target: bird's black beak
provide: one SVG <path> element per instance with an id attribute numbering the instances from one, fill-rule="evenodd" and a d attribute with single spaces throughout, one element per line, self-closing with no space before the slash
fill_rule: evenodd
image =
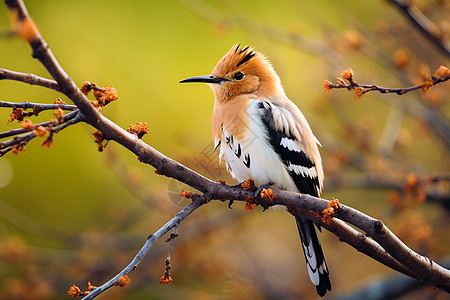
<path id="1" fill-rule="evenodd" d="M 179 83 L 194 82 L 214 83 L 216 83 L 217 84 L 222 82 L 223 81 L 227 81 L 227 79 L 215 77 L 212 75 L 206 75 L 204 76 L 198 76 L 185 79 L 180 81 Z"/>

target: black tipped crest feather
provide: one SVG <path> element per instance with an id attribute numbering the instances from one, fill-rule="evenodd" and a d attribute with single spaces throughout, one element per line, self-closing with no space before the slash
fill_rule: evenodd
<path id="1" fill-rule="evenodd" d="M 249 60 L 257 54 L 253 51 L 251 49 L 237 65 L 237 67 L 238 67 Z M 250 48 L 247 46 L 244 48 L 239 52 L 240 54 L 248 50 Z"/>

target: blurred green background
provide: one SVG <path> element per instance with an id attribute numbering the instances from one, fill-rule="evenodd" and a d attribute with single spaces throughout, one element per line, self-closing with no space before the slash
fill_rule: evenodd
<path id="1" fill-rule="evenodd" d="M 449 128 L 449 84 L 445 83 L 432 88 L 428 93 L 414 92 L 405 96 L 368 94 L 356 102 L 353 93 L 334 89 L 325 94 L 322 85 L 324 80 L 334 81 L 342 70 L 352 66 L 357 81 L 392 87 L 408 86 L 434 71 L 441 64 L 449 66 L 449 59 L 420 35 L 389 1 L 206 1 L 26 1 L 29 12 L 61 65 L 80 87 L 86 79 L 100 86 L 115 86 L 120 99 L 104 108 L 103 113 L 123 128 L 138 122 L 148 122 L 150 131 L 143 139 L 159 151 L 210 178 L 234 183 L 223 168 L 217 168 L 217 154 L 213 155 L 210 129 L 213 94 L 205 85 L 178 85 L 179 80 L 196 75 L 206 75 L 235 42 L 252 46 L 269 57 L 281 78 L 287 94 L 302 110 L 322 144 L 326 181 L 324 199 L 338 198 L 341 202 L 382 220 L 412 248 L 439 261 L 450 254 L 448 210 L 449 190 L 448 181 L 429 182 L 427 178 L 449 173 L 449 140 L 445 140 L 445 130 Z M 156 230 L 187 204 L 178 194 L 186 186 L 155 174 L 153 168 L 142 164 L 130 153 L 112 142 L 100 153 L 91 134 L 94 129 L 80 123 L 55 135 L 53 148 L 48 149 L 40 145 L 44 140 L 36 137 L 17 157 L 9 153 L 0 159 L 0 299 L 67 299 L 66 291 L 73 283 L 86 290 L 87 281 L 99 286 L 128 264 L 150 233 Z M 236 203 L 230 211 L 224 203 L 214 201 L 198 210 L 181 224 L 172 259 L 172 285 L 159 285 L 169 244 L 159 241 L 131 276 L 132 285 L 108 291 L 98 299 L 235 299 L 316 298 L 315 289 L 309 281 L 294 219 L 282 210 L 244 212 L 242 203 Z M 374 283 L 394 277 L 396 273 L 342 243 L 334 236 L 325 231 L 320 236 L 330 271 L 333 289 L 325 298 L 349 295 Z M 11 34 L 7 8 L 0 4 L 0 67 L 49 77 L 40 63 L 32 58 L 29 44 Z M 59 97 L 69 104 L 69 100 L 52 90 L 10 81 L 0 81 L 0 101 L 52 103 Z M 414 1 L 442 30 L 444 40 L 448 38 L 450 4 L 445 1 Z M 7 124 L 11 109 L 0 109 L 0 132 L 21 127 L 17 122 Z M 445 293 L 426 287 L 417 292 L 424 298 L 445 299 Z M 54 117 L 51 110 L 31 119 L 35 123 L 46 121 Z M 412 191 L 404 185 L 412 180 Z"/>

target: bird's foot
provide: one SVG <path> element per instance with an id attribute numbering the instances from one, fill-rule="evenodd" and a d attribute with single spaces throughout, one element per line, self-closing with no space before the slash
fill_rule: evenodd
<path id="1" fill-rule="evenodd" d="M 234 202 L 234 200 L 229 200 L 228 208 L 231 209 L 232 209 L 232 205 Z"/>
<path id="2" fill-rule="evenodd" d="M 271 188 L 274 184 L 273 182 L 268 182 L 270 183 L 267 183 L 258 187 L 254 193 L 254 199 L 259 199 L 261 196 L 261 192 L 264 190 Z"/>
<path id="3" fill-rule="evenodd" d="M 263 208 L 263 212 L 271 206 L 267 204 L 267 201 L 263 201 L 261 202 L 257 200 L 263 199 L 266 200 L 268 196 L 270 198 L 272 194 L 274 195 L 271 190 L 270 188 L 275 184 L 271 182 L 269 182 L 257 188 L 257 189 L 254 193 L 254 201 L 257 205 L 260 204 Z M 270 194 L 270 195 L 267 195 L 267 190 L 269 190 Z"/>

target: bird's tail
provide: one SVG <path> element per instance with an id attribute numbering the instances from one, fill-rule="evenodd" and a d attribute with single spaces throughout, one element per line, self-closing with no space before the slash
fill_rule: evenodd
<path id="1" fill-rule="evenodd" d="M 327 290 L 331 290 L 331 283 L 329 278 L 329 274 L 322 249 L 317 234 L 316 229 L 313 222 L 304 218 L 295 216 L 300 236 L 310 278 L 314 285 L 316 285 L 317 292 L 320 296 L 324 296 Z"/>

